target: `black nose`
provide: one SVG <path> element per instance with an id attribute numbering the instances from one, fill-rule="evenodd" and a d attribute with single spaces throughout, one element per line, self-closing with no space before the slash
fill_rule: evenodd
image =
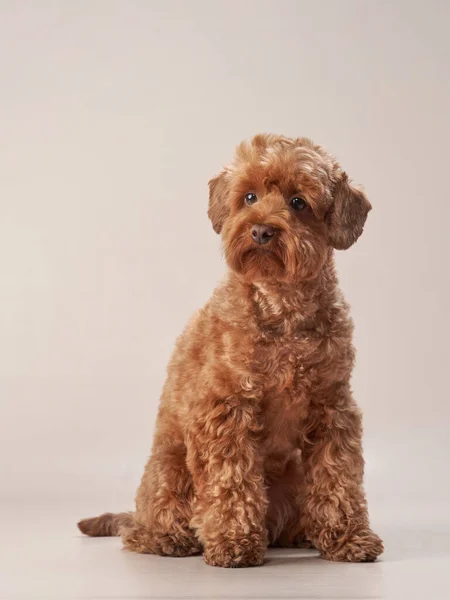
<path id="1" fill-rule="evenodd" d="M 256 224 L 252 226 L 251 232 L 251 236 L 254 242 L 262 245 L 267 243 L 271 240 L 275 233 L 275 229 L 272 226 L 260 224 Z"/>

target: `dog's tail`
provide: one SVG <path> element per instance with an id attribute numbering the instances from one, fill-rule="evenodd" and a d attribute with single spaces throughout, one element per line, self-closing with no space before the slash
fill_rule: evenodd
<path id="1" fill-rule="evenodd" d="M 118 536 L 122 528 L 131 527 L 133 523 L 133 512 L 124 512 L 115 514 L 111 513 L 105 513 L 97 517 L 80 520 L 77 525 L 81 532 L 91 537 Z"/>

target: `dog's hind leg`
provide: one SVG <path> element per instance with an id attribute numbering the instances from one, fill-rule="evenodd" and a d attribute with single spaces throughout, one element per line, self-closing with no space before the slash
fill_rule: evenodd
<path id="1" fill-rule="evenodd" d="M 132 523 L 127 527 L 120 528 L 125 549 L 137 552 L 173 556 L 185 556 L 201 553 L 201 545 L 189 525 L 192 514 L 193 488 L 191 476 L 186 465 L 186 449 L 182 443 L 169 445 L 166 439 L 164 444 L 155 445 L 152 455 L 147 464 L 136 499 L 136 510 Z"/>

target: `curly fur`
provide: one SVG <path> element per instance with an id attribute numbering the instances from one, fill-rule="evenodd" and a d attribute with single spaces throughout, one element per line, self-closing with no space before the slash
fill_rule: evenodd
<path id="1" fill-rule="evenodd" d="M 306 138 L 294 139 L 270 135 L 259 135 L 238 146 L 233 162 L 210 182 L 209 215 L 215 230 L 222 235 L 229 273 L 203 309 L 196 314 L 176 343 L 161 399 L 152 454 L 148 462 L 136 498 L 136 512 L 116 516 L 109 514 L 79 522 L 80 529 L 89 535 L 122 535 L 125 548 L 143 553 L 184 556 L 202 552 L 207 564 L 225 567 L 261 565 L 268 544 L 285 546 L 312 545 L 329 561 L 373 561 L 383 550 L 382 542 L 370 529 L 363 484 L 363 472 L 361 415 L 353 399 L 349 383 L 353 366 L 352 325 L 346 304 L 338 288 L 333 259 L 334 248 L 349 248 L 361 234 L 370 205 L 363 192 L 353 187 L 333 157 Z M 250 229 L 256 222 L 273 226 L 277 233 L 267 245 L 259 246 L 251 239 Z M 288 202 L 296 194 L 308 202 L 304 210 L 295 212 Z M 258 201 L 248 207 L 243 199 L 248 192 L 256 193 Z"/>

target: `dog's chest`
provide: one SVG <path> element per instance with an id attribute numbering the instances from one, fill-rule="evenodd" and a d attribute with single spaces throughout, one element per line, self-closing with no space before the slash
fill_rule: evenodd
<path id="1" fill-rule="evenodd" d="M 322 339 L 316 336 L 301 334 L 302 335 L 281 336 L 269 338 L 261 337 L 255 345 L 254 354 L 254 370 L 259 376 L 265 394 L 278 394 L 293 395 L 300 401 L 302 396 L 312 388 L 317 376 L 317 367 L 321 361 L 321 351 Z"/>
<path id="2" fill-rule="evenodd" d="M 261 414 L 265 452 L 270 455 L 274 452 L 286 457 L 292 449 L 298 445 L 298 439 L 301 434 L 301 423 L 307 419 L 314 391 L 317 385 L 320 370 L 322 341 L 318 336 L 302 334 L 304 335 L 262 339 L 255 345 L 254 367 L 262 387 L 261 402 Z"/>

